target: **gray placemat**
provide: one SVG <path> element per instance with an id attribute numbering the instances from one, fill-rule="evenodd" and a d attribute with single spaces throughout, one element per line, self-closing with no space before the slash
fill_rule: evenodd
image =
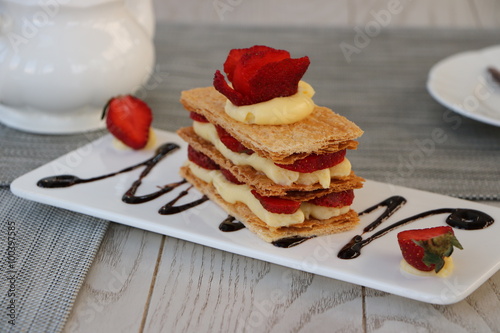
<path id="1" fill-rule="evenodd" d="M 40 135 L 22 132 L 0 124 L 0 185 L 8 185 L 16 178 L 32 170 L 88 143 L 95 140 L 103 135 L 105 131 L 95 131 L 72 135 Z"/>
<path id="2" fill-rule="evenodd" d="M 96 253 L 108 225 L 106 221 L 25 200 L 12 195 L 7 188 L 1 188 L 0 193 L 0 200 L 2 207 L 0 214 L 0 246 L 1 250 L 0 273 L 2 282 L 0 286 L 1 306 L 0 332 L 57 332 L 62 330 L 74 300 Z"/>

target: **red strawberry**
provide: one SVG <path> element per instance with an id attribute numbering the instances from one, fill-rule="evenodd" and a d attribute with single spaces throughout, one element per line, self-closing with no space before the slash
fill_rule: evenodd
<path id="1" fill-rule="evenodd" d="M 340 151 L 332 153 L 321 154 L 321 155 L 312 154 L 302 159 L 298 160 L 292 164 L 275 164 L 280 167 L 288 170 L 295 171 L 303 173 L 310 173 L 315 171 L 324 169 L 332 167 L 340 163 L 344 160 L 346 153 L 346 149 Z"/>
<path id="2" fill-rule="evenodd" d="M 197 151 L 189 145 L 188 148 L 188 159 L 192 162 L 203 168 L 210 170 L 217 170 L 220 168 L 219 167 L 214 161 L 204 154 L 198 151 Z"/>
<path id="3" fill-rule="evenodd" d="M 278 197 L 272 197 L 262 196 L 255 191 L 253 189 L 251 192 L 260 202 L 265 209 L 272 213 L 281 214 L 292 214 L 296 212 L 300 208 L 301 202 L 282 198 Z"/>
<path id="4" fill-rule="evenodd" d="M 229 55 L 224 65 L 224 70 L 226 73 L 228 80 L 232 83 L 232 87 L 227 83 L 223 75 L 220 71 L 216 71 L 213 84 L 216 89 L 230 100 L 234 104 L 238 106 L 254 104 L 270 100 L 276 97 L 285 97 L 295 94 L 298 90 L 298 83 L 309 66 L 310 62 L 308 57 L 304 57 L 296 59 L 292 59 L 287 51 L 274 49 L 264 46 L 255 46 L 247 49 L 237 49 L 230 51 Z"/>
<path id="5" fill-rule="evenodd" d="M 228 133 L 225 129 L 220 126 L 216 125 L 216 128 L 219 138 L 224 145 L 229 149 L 234 152 L 241 153 L 245 153 L 250 155 L 254 152 L 252 150 L 247 148 L 240 142 Z"/>
<path id="6" fill-rule="evenodd" d="M 227 180 L 235 184 L 240 185 L 245 183 L 239 181 L 229 170 L 222 168 L 220 168 L 220 170 Z"/>
<path id="7" fill-rule="evenodd" d="M 152 112 L 148 105 L 143 101 L 131 95 L 112 97 L 103 109 L 103 117 L 106 116 L 106 125 L 111 134 L 128 146 L 134 149 L 141 149 L 145 147 L 148 141 L 149 137 L 150 126 L 152 121 Z"/>
<path id="8" fill-rule="evenodd" d="M 254 57 L 257 59 L 261 59 L 265 57 L 266 63 L 275 61 L 279 61 L 290 57 L 289 51 L 283 50 L 277 50 L 266 46 L 260 45 L 256 45 L 250 48 L 240 49 L 232 49 L 229 53 L 227 58 L 224 64 L 224 71 L 227 75 L 229 81 L 232 82 L 233 80 L 233 76 L 237 66 L 240 64 L 242 58 L 247 57 Z M 255 67 L 254 71 L 258 69 Z"/>
<path id="9" fill-rule="evenodd" d="M 309 201 L 308 202 L 316 205 L 328 207 L 342 207 L 351 205 L 354 199 L 354 190 L 347 190 L 340 192 L 334 192 L 321 197 L 316 198 Z"/>
<path id="10" fill-rule="evenodd" d="M 460 249 L 464 249 L 454 235 L 453 229 L 449 226 L 442 226 L 433 228 L 409 230 L 401 232 L 397 235 L 399 245 L 401 249 L 403 257 L 408 264 L 421 271 L 433 271 L 438 272 L 444 267 L 444 257 L 448 257 L 452 254 L 454 246 Z"/>
<path id="11" fill-rule="evenodd" d="M 190 117 L 192 120 L 204 123 L 209 123 L 209 122 L 204 116 L 194 112 L 190 112 Z"/>

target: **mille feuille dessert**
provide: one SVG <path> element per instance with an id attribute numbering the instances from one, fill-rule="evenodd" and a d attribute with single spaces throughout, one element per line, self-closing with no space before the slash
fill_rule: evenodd
<path id="1" fill-rule="evenodd" d="M 254 46 L 247 49 L 232 49 L 223 65 L 230 86 L 220 71 L 215 72 L 214 87 L 204 87 L 181 92 L 181 102 L 193 120 L 193 126 L 179 129 L 177 134 L 189 144 L 187 161 L 179 173 L 200 191 L 222 207 L 227 213 L 243 223 L 246 227 L 267 242 L 296 238 L 301 239 L 346 231 L 355 227 L 358 222 L 358 214 L 350 208 L 354 197 L 353 190 L 362 187 L 363 179 L 355 175 L 346 156 L 346 149 L 356 149 L 358 143 L 354 140 L 362 135 L 363 131 L 351 121 L 325 107 L 316 106 L 312 100 L 314 89 L 301 79 L 310 64 L 309 57 L 292 59 L 287 51 L 278 50 L 264 46 Z"/>

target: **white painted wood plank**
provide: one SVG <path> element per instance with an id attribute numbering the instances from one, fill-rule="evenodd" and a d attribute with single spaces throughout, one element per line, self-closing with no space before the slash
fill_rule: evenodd
<path id="1" fill-rule="evenodd" d="M 500 272 L 498 272 L 471 295 L 461 302 L 450 305 L 433 305 L 407 299 L 371 289 L 366 289 L 366 314 L 367 332 L 473 332 L 497 332 L 500 327 Z M 444 292 L 453 292 L 453 285 L 443 284 Z"/>
<path id="2" fill-rule="evenodd" d="M 219 332 L 271 332 L 308 331 L 323 332 L 330 331 L 333 326 L 340 330 L 355 331 L 362 326 L 362 302 L 361 287 L 321 277 L 179 240 L 167 238 L 145 327 L 145 332 L 157 332 L 161 331 L 184 332 L 212 331 Z"/>
<path id="3" fill-rule="evenodd" d="M 65 328 L 64 332 L 139 332 L 148 299 L 152 279 L 158 256 L 158 252 L 161 245 L 163 236 L 149 232 L 117 224 L 111 224 L 109 229 L 81 290 L 77 298 Z"/>

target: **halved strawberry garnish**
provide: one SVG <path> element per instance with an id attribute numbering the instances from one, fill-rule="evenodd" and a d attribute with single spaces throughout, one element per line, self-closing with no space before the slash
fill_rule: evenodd
<path id="1" fill-rule="evenodd" d="M 300 208 L 301 202 L 282 198 L 278 197 L 273 197 L 263 196 L 259 194 L 254 190 L 250 191 L 260 202 L 264 208 L 268 211 L 272 213 L 281 214 L 292 214 L 296 212 Z"/>
<path id="2" fill-rule="evenodd" d="M 103 109 L 103 117 L 106 116 L 106 125 L 111 134 L 126 145 L 134 149 L 141 149 L 145 147 L 148 141 L 149 137 L 150 126 L 152 121 L 152 111 L 146 103 L 138 98 L 130 95 L 124 95 L 111 98 Z"/>
<path id="3" fill-rule="evenodd" d="M 194 112 L 190 112 L 190 117 L 192 120 L 204 123 L 209 123 L 209 122 L 204 116 Z"/>
<path id="4" fill-rule="evenodd" d="M 275 164 L 278 166 L 285 169 L 298 172 L 305 173 L 310 173 L 315 171 L 324 169 L 332 167 L 340 163 L 344 160 L 346 153 L 346 149 L 340 151 L 332 153 L 328 153 L 319 155 L 315 154 L 312 154 L 302 159 L 298 160 L 292 164 Z"/>
<path id="5" fill-rule="evenodd" d="M 228 80 L 232 83 L 232 87 L 227 83 L 223 75 L 220 71 L 216 71 L 213 84 L 218 91 L 223 94 L 234 104 L 238 106 L 254 104 L 270 100 L 276 97 L 284 97 L 294 95 L 298 90 L 298 83 L 309 66 L 310 62 L 308 57 L 304 57 L 296 59 L 290 58 L 289 52 L 282 50 L 278 50 L 265 46 L 257 45 L 247 49 L 237 49 L 231 50 L 224 65 L 224 70 L 227 76 Z"/>
<path id="6" fill-rule="evenodd" d="M 339 207 L 350 206 L 354 199 L 354 190 L 347 190 L 340 192 L 334 192 L 321 197 L 315 198 L 307 202 L 320 206 L 331 207 Z"/>
<path id="7" fill-rule="evenodd" d="M 215 125 L 219 138 L 224 145 L 229 149 L 234 152 L 241 153 L 245 153 L 250 155 L 254 153 L 252 150 L 247 148 L 240 142 L 228 133 L 225 129 L 218 125 Z"/>
<path id="8" fill-rule="evenodd" d="M 443 258 L 451 256 L 454 248 L 464 249 L 455 236 L 453 230 L 450 226 L 441 226 L 432 228 L 409 230 L 401 232 L 397 235 L 398 241 L 403 257 L 408 264 L 421 271 L 430 271 L 434 270 L 437 274 L 442 269 L 445 263 Z"/>
<path id="9" fill-rule="evenodd" d="M 227 180 L 235 184 L 239 185 L 244 184 L 244 183 L 238 180 L 229 170 L 222 168 L 220 168 L 221 173 L 224 175 Z"/>
<path id="10" fill-rule="evenodd" d="M 244 57 L 249 57 L 258 59 L 262 59 L 266 63 L 279 61 L 290 57 L 289 51 L 283 50 L 279 50 L 266 46 L 260 45 L 256 45 L 250 48 L 238 49 L 231 49 L 224 64 L 224 71 L 227 75 L 230 82 L 232 82 L 234 73 L 237 69 L 237 67 L 240 63 Z M 258 68 L 254 68 L 255 72 Z M 250 72 L 251 68 L 247 71 Z"/>
<path id="11" fill-rule="evenodd" d="M 219 166 L 211 159 L 206 155 L 196 150 L 191 146 L 189 144 L 188 149 L 188 159 L 192 162 L 203 168 L 210 170 L 218 170 Z"/>

